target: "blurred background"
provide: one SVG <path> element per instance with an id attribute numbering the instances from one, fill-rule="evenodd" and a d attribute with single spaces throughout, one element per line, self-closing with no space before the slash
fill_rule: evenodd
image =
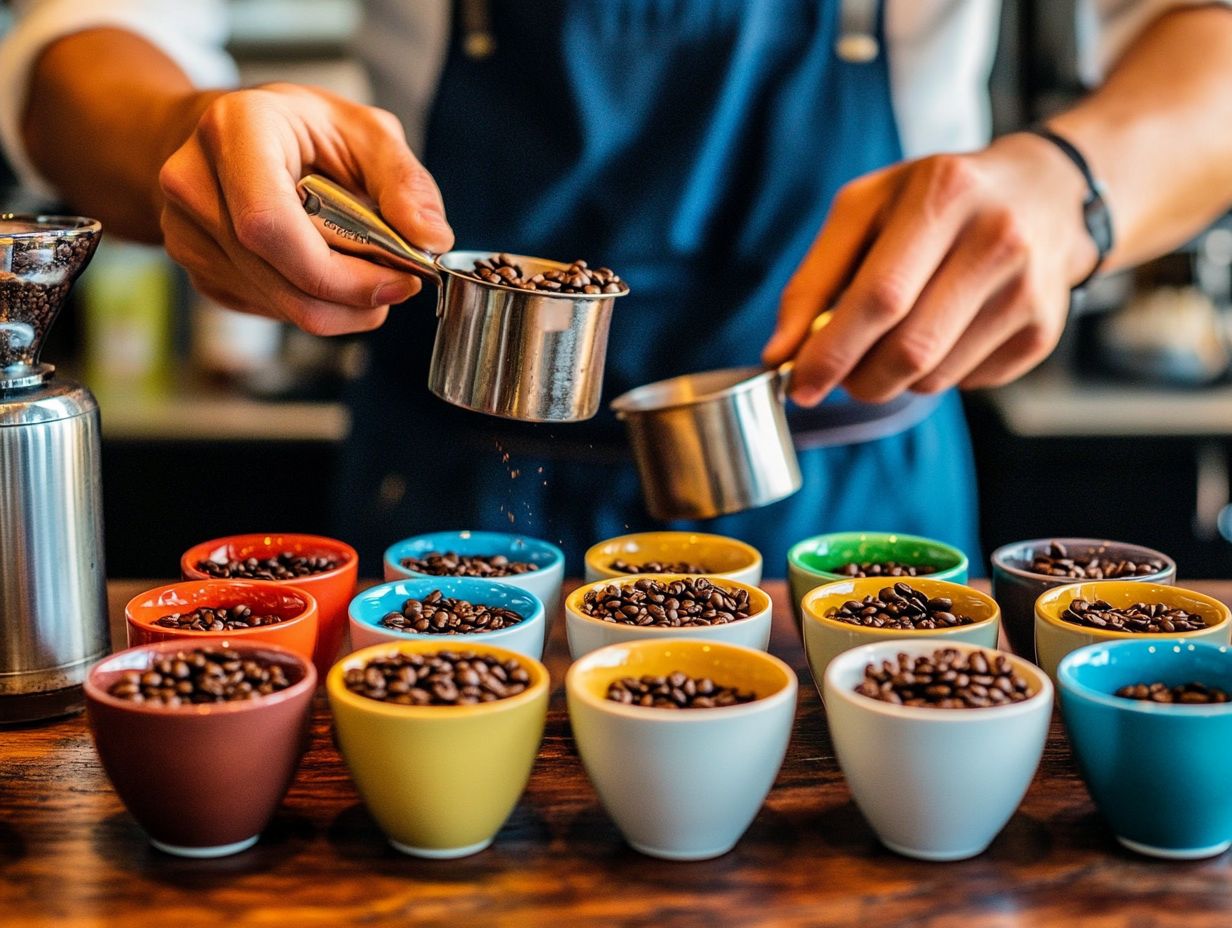
<path id="1" fill-rule="evenodd" d="M 174 575 L 164 552 L 178 552 L 183 536 L 206 538 L 241 530 L 331 532 L 327 486 L 350 425 L 341 395 L 365 362 L 363 339 L 318 339 L 272 321 L 230 312 L 193 293 L 182 274 L 159 249 L 107 240 L 75 290 L 44 356 L 91 387 L 102 404 L 107 569 L 113 577 Z M 1232 222 L 1227 217 L 1178 251 L 1141 268 L 1104 279 L 1075 305 L 1064 340 L 1051 359 L 1027 378 L 1006 388 L 966 397 L 979 471 L 984 554 L 1008 541 L 1052 535 L 1101 536 L 1144 544 L 1171 553 L 1189 577 L 1232 576 L 1232 376 Z M 245 84 L 282 79 L 317 84 L 359 100 L 368 98 L 364 73 L 347 51 L 361 14 L 359 0 L 232 0 L 232 52 L 240 63 Z M 1081 92 L 1074 47 L 1073 8 L 1066 0 L 1004 0 L 1002 36 L 992 85 L 996 131 L 1009 131 L 1055 111 Z M 0 206 L 8 210 L 50 208 L 16 187 L 10 171 L 0 160 Z M 0 5 L 0 33 L 8 15 Z"/>

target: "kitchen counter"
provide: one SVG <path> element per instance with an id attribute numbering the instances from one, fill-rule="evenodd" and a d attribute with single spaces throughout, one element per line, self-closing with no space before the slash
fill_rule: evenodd
<path id="1" fill-rule="evenodd" d="M 1093 809 L 1055 717 L 1040 771 L 1020 809 L 986 854 L 969 861 L 936 865 L 899 857 L 880 846 L 854 805 L 835 761 L 819 703 L 790 614 L 783 582 L 765 584 L 776 603 L 771 650 L 797 669 L 801 683 L 797 721 L 787 759 L 765 806 L 742 841 L 726 856 L 709 862 L 669 863 L 643 857 L 624 844 L 586 778 L 570 740 L 562 683 L 568 660 L 562 621 L 556 621 L 548 658 L 554 684 L 546 736 L 526 793 L 491 849 L 470 858 L 437 862 L 404 857 L 391 849 L 363 808 L 331 740 L 325 704 L 317 707 L 311 747 L 275 821 L 254 849 L 233 857 L 201 862 L 172 858 L 153 850 L 108 785 L 81 717 L 0 735 L 0 922 L 8 928 L 159 925 L 174 928 L 221 925 L 322 926 L 398 924 L 535 926 L 692 925 L 719 926 L 912 926 L 918 928 L 1061 925 L 1201 928 L 1232 923 L 1232 856 L 1175 864 L 1135 856 L 1119 846 Z M 113 632 L 123 637 L 122 603 L 152 583 L 124 581 L 110 585 Z M 1225 600 L 1232 598 L 1232 581 L 1192 584 Z"/>

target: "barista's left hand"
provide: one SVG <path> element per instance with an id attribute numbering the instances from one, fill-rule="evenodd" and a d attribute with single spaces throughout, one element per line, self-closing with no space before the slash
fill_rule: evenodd
<path id="1" fill-rule="evenodd" d="M 896 165 L 852 181 L 837 194 L 826 223 L 783 293 L 777 327 L 762 356 L 771 367 L 796 357 L 790 395 L 801 405 L 815 405 L 840 383 L 855 399 L 884 403 L 907 390 L 932 394 L 956 385 L 966 388 L 1004 384 L 1031 369 L 1053 349 L 1063 329 L 1071 287 L 1087 275 L 1097 254 L 1081 219 L 1085 183 L 1073 164 L 1048 141 L 1028 134 L 1013 134 L 974 154 L 935 156 Z M 810 335 L 813 319 L 826 308 L 834 308 L 828 324 Z"/>

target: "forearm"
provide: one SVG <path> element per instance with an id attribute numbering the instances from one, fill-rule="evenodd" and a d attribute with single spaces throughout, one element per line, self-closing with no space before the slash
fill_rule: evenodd
<path id="1" fill-rule="evenodd" d="M 162 203 L 157 176 L 163 163 L 191 132 L 200 114 L 217 93 L 200 93 L 172 60 L 139 36 L 117 29 L 94 29 L 71 35 L 50 44 L 37 61 L 23 123 L 23 140 L 30 158 L 73 209 L 102 220 L 108 228 L 125 237 L 147 241 L 160 241 L 159 219 Z"/>
<path id="2" fill-rule="evenodd" d="M 1232 9 L 1212 6 L 1171 12 L 1161 17 L 1135 42 L 1112 71 L 1104 85 L 1075 108 L 1048 121 L 1051 128 L 1072 140 L 1084 153 L 1096 173 L 1105 183 L 1117 241 L 1106 266 L 1113 268 L 1133 265 L 1177 246 L 1227 210 L 1232 201 Z"/>

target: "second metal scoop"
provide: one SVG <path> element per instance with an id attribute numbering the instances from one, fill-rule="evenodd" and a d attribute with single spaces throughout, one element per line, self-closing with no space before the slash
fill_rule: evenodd
<path id="1" fill-rule="evenodd" d="M 297 184 L 303 206 L 326 241 L 336 250 L 416 274 L 438 285 L 438 326 L 428 376 L 430 390 L 443 400 L 474 411 L 516 420 L 566 422 L 590 419 L 598 410 L 613 301 L 629 291 L 612 294 L 567 294 L 524 290 L 481 280 L 471 275 L 475 260 L 490 257 L 491 252 L 456 251 L 437 256 L 407 243 L 370 204 L 320 175 L 308 175 Z M 526 273 L 566 269 L 566 265 L 533 257 L 512 255 Z"/>

